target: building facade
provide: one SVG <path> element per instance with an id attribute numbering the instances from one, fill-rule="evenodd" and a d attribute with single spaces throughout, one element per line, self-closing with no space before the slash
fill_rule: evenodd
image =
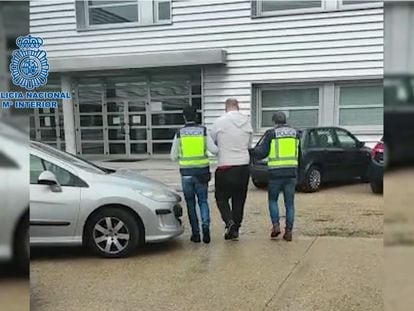
<path id="1" fill-rule="evenodd" d="M 52 72 L 47 89 L 69 91 L 73 94 L 72 100 L 65 100 L 59 110 L 35 110 L 31 117 L 31 137 L 87 157 L 114 158 L 157 157 L 168 153 L 174 133 L 183 123 L 181 108 L 186 104 L 196 105 L 201 122 L 209 127 L 224 111 L 224 100 L 229 97 L 238 98 L 243 113 L 250 115 L 256 138 L 271 126 L 271 116 L 276 109 L 286 111 L 290 125 L 300 127 L 322 125 L 343 126 L 368 143 L 376 141 L 383 133 L 383 3 L 379 1 L 329 0 L 302 1 L 198 0 L 58 1 L 30 1 L 30 34 L 43 37 Z"/>

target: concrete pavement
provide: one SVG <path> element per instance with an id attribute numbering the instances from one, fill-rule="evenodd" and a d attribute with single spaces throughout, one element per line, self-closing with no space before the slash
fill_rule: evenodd
<path id="1" fill-rule="evenodd" d="M 224 241 L 215 236 L 212 245 L 194 245 L 182 239 L 162 245 L 148 246 L 135 256 L 124 260 L 108 260 L 89 257 L 80 250 L 57 250 L 36 255 L 32 268 L 32 310 L 66 310 L 206 310 L 310 310 L 314 311 L 348 310 L 382 311 L 382 239 L 350 239 L 325 237 L 301 238 L 289 244 L 283 241 L 272 241 L 266 238 L 260 239 L 253 236 L 244 236 L 240 242 Z"/>
<path id="2" fill-rule="evenodd" d="M 21 275 L 18 268 L 6 263 L 0 263 L 0 310 L 9 311 L 29 311 L 30 301 L 30 294 L 29 279 L 26 277 Z"/>
<path id="3" fill-rule="evenodd" d="M 414 273 L 413 269 L 414 257 L 414 211 L 412 202 L 414 195 L 413 168 L 400 168 L 402 169 L 392 170 L 385 175 L 385 214 L 384 221 L 385 263 L 384 270 L 385 274 L 384 283 L 384 300 L 385 310 L 400 311 L 409 311 L 413 309 L 414 301 Z"/>

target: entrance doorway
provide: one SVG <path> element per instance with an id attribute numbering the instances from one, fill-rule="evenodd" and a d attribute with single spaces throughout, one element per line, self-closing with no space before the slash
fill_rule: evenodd
<path id="1" fill-rule="evenodd" d="M 200 71 L 184 73 L 161 73 L 151 72 L 131 76 L 127 76 L 81 79 L 77 80 L 75 86 L 75 116 L 77 139 L 77 153 L 89 157 L 122 159 L 123 158 L 141 158 L 168 154 L 176 131 L 184 124 L 182 112 L 184 105 L 192 105 L 197 107 L 200 121 L 202 121 L 201 88 Z"/>

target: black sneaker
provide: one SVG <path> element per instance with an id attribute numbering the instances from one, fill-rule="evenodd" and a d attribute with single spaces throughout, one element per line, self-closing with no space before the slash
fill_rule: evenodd
<path id="1" fill-rule="evenodd" d="M 210 233 L 211 232 L 207 229 L 208 230 L 203 230 L 203 241 L 205 244 L 209 244 L 211 240 Z"/>
<path id="2" fill-rule="evenodd" d="M 237 241 L 239 238 L 239 228 L 236 226 L 234 226 L 233 234 L 232 239 L 233 240 Z"/>
<path id="3" fill-rule="evenodd" d="M 193 234 L 190 239 L 192 242 L 196 243 L 200 243 L 201 241 L 200 235 L 195 235 Z"/>
<path id="4" fill-rule="evenodd" d="M 236 227 L 235 223 L 234 222 L 230 222 L 226 228 L 225 234 L 224 236 L 225 240 L 229 240 L 233 239 L 235 233 Z"/>

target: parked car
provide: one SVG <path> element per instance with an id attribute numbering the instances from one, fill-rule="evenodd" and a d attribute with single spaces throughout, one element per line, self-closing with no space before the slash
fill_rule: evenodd
<path id="1" fill-rule="evenodd" d="M 329 181 L 348 180 L 359 178 L 365 181 L 368 177 L 368 168 L 371 160 L 370 149 L 362 142 L 358 140 L 355 136 L 345 129 L 336 127 L 312 127 L 299 130 L 300 139 L 299 146 L 298 189 L 307 192 L 314 192 L 320 189 L 322 184 Z M 251 170 L 252 180 L 255 186 L 259 188 L 266 187 L 269 179 L 267 165 L 267 160 L 253 160 Z"/>
<path id="2" fill-rule="evenodd" d="M 383 178 L 385 161 L 384 156 L 384 143 L 382 138 L 375 146 L 372 150 L 371 154 L 372 158 L 370 165 L 369 172 L 369 176 L 372 192 L 377 193 L 383 193 Z"/>
<path id="3" fill-rule="evenodd" d="M 1 182 L 0 189 L 1 206 L 0 219 L 0 261 L 12 261 L 18 263 L 22 271 L 28 271 L 29 265 L 29 192 L 27 183 L 29 167 L 28 154 L 28 140 L 25 135 L 4 124 L 0 123 L 0 178 Z"/>
<path id="4" fill-rule="evenodd" d="M 75 156 L 38 142 L 32 142 L 30 156 L 30 244 L 34 246 L 45 245 L 69 245 L 84 244 L 97 254 L 104 257 L 124 257 L 130 255 L 141 243 L 160 242 L 172 239 L 183 233 L 183 228 L 180 218 L 182 214 L 182 209 L 180 205 L 181 197 L 162 183 L 150 179 L 130 170 L 117 170 L 102 168 Z"/>

